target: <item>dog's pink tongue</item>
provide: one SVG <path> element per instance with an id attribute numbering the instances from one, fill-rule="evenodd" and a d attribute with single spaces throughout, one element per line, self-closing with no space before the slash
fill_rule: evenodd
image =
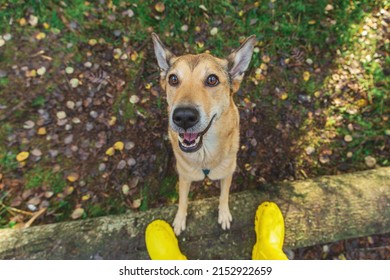
<path id="1" fill-rule="evenodd" d="M 189 141 L 187 142 L 191 142 L 193 141 L 197 138 L 198 134 L 199 133 L 186 133 L 185 131 L 183 139 Z"/>

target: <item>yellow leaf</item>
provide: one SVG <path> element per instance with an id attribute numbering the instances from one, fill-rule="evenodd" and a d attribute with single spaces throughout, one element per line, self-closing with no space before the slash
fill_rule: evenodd
<path id="1" fill-rule="evenodd" d="M 45 29 L 49 29 L 50 27 L 50 25 L 49 24 L 45 22 L 44 24 L 43 22 L 43 26 Z"/>
<path id="2" fill-rule="evenodd" d="M 124 143 L 120 141 L 119 141 L 117 142 L 113 145 L 113 148 L 116 150 L 122 151 L 124 147 Z"/>
<path id="3" fill-rule="evenodd" d="M 160 13 L 163 13 L 165 9 L 165 7 L 164 3 L 160 2 L 158 2 L 157 4 L 156 2 L 155 9 L 156 11 Z"/>
<path id="4" fill-rule="evenodd" d="M 306 70 L 303 74 L 303 77 L 304 81 L 308 81 L 310 78 L 310 73 L 307 71 Z"/>
<path id="5" fill-rule="evenodd" d="M 151 83 L 147 83 L 145 86 L 145 89 L 149 90 L 152 86 L 152 84 Z"/>
<path id="6" fill-rule="evenodd" d="M 288 93 L 284 92 L 280 95 L 280 99 L 282 100 L 286 100 L 288 97 Z"/>
<path id="7" fill-rule="evenodd" d="M 90 195 L 88 194 L 83 196 L 82 196 L 81 200 L 82 198 L 82 202 L 83 201 L 89 200 L 90 199 Z"/>
<path id="8" fill-rule="evenodd" d="M 40 32 L 35 36 L 37 40 L 41 40 L 45 38 L 46 36 L 46 34 L 42 32 Z"/>
<path id="9" fill-rule="evenodd" d="M 117 118 L 114 116 L 113 115 L 109 121 L 109 125 L 111 126 L 115 125 Z"/>
<path id="10" fill-rule="evenodd" d="M 25 18 L 21 18 L 19 21 L 20 26 L 24 26 L 28 23 L 27 22 Z"/>
<path id="11" fill-rule="evenodd" d="M 90 39 L 88 42 L 89 45 L 92 46 L 96 45 L 97 44 L 97 40 L 95 39 Z"/>
<path id="12" fill-rule="evenodd" d="M 25 160 L 29 157 L 29 152 L 20 152 L 16 157 L 17 161 L 20 162 L 24 161 Z"/>
<path id="13" fill-rule="evenodd" d="M 135 62 L 138 58 L 138 53 L 137 52 L 133 52 L 130 57 L 132 61 L 134 61 Z"/>
<path id="14" fill-rule="evenodd" d="M 108 150 L 107 148 L 106 155 L 111 156 L 113 156 L 115 152 L 114 148 L 112 147 L 111 146 Z"/>
<path id="15" fill-rule="evenodd" d="M 47 133 L 46 128 L 45 127 L 41 127 L 39 128 L 37 133 L 39 134 L 37 135 L 46 135 Z"/>
<path id="16" fill-rule="evenodd" d="M 315 20 L 311 20 L 307 23 L 310 25 L 312 25 L 316 24 L 316 21 Z"/>
<path id="17" fill-rule="evenodd" d="M 79 175 L 76 173 L 72 173 L 67 176 L 67 180 L 70 182 L 74 182 L 78 180 L 79 179 Z"/>

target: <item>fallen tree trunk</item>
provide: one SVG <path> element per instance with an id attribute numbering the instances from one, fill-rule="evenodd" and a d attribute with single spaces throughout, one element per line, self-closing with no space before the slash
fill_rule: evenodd
<path id="1" fill-rule="evenodd" d="M 233 217 L 232 229 L 224 232 L 217 223 L 218 197 L 210 198 L 190 203 L 186 230 L 179 238 L 180 247 L 189 259 L 250 259 L 252 248 L 255 242 L 254 223 L 255 210 L 261 202 L 269 200 L 276 202 L 280 207 L 285 218 L 286 235 L 285 248 L 296 248 L 350 238 L 390 232 L 390 167 L 348 174 L 327 176 L 309 180 L 276 184 L 259 190 L 252 190 L 230 195 L 230 206 Z M 145 212 L 132 213 L 118 216 L 112 216 L 32 227 L 20 230 L 0 230 L 0 258 L 7 259 L 148 259 L 144 241 L 144 231 L 147 225 L 155 219 L 164 219 L 172 223 L 176 210 L 176 205 L 157 209 L 152 209 Z"/>

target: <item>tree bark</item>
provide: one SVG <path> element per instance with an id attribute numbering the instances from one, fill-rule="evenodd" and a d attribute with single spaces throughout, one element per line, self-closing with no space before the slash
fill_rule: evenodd
<path id="1" fill-rule="evenodd" d="M 190 203 L 187 221 L 187 228 L 178 239 L 182 252 L 190 259 L 250 259 L 252 248 L 255 242 L 254 218 L 257 207 L 264 201 L 273 201 L 278 204 L 285 218 L 285 248 L 293 248 L 302 247 L 345 239 L 390 232 L 390 167 L 354 173 L 323 177 L 302 181 L 280 183 L 267 186 L 260 189 L 241 192 L 230 195 L 230 204 L 233 220 L 230 230 L 223 231 L 217 222 L 218 208 L 218 196 Z M 147 225 L 155 219 L 164 219 L 171 223 L 174 217 L 177 205 L 154 209 L 143 212 L 137 212 L 116 216 L 111 216 L 39 226 L 18 230 L 0 230 L 0 259 L 148 259 L 144 238 L 144 232 Z"/>

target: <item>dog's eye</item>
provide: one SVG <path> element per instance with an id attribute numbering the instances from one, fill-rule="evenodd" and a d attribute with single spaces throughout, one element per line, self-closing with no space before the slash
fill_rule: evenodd
<path id="1" fill-rule="evenodd" d="M 206 80 L 206 85 L 212 87 L 213 87 L 219 84 L 219 80 L 217 76 L 213 74 L 211 75 L 209 75 Z"/>
<path id="2" fill-rule="evenodd" d="M 172 86 L 177 86 L 179 84 L 179 80 L 177 76 L 173 74 L 172 73 L 169 77 L 169 84 Z"/>

